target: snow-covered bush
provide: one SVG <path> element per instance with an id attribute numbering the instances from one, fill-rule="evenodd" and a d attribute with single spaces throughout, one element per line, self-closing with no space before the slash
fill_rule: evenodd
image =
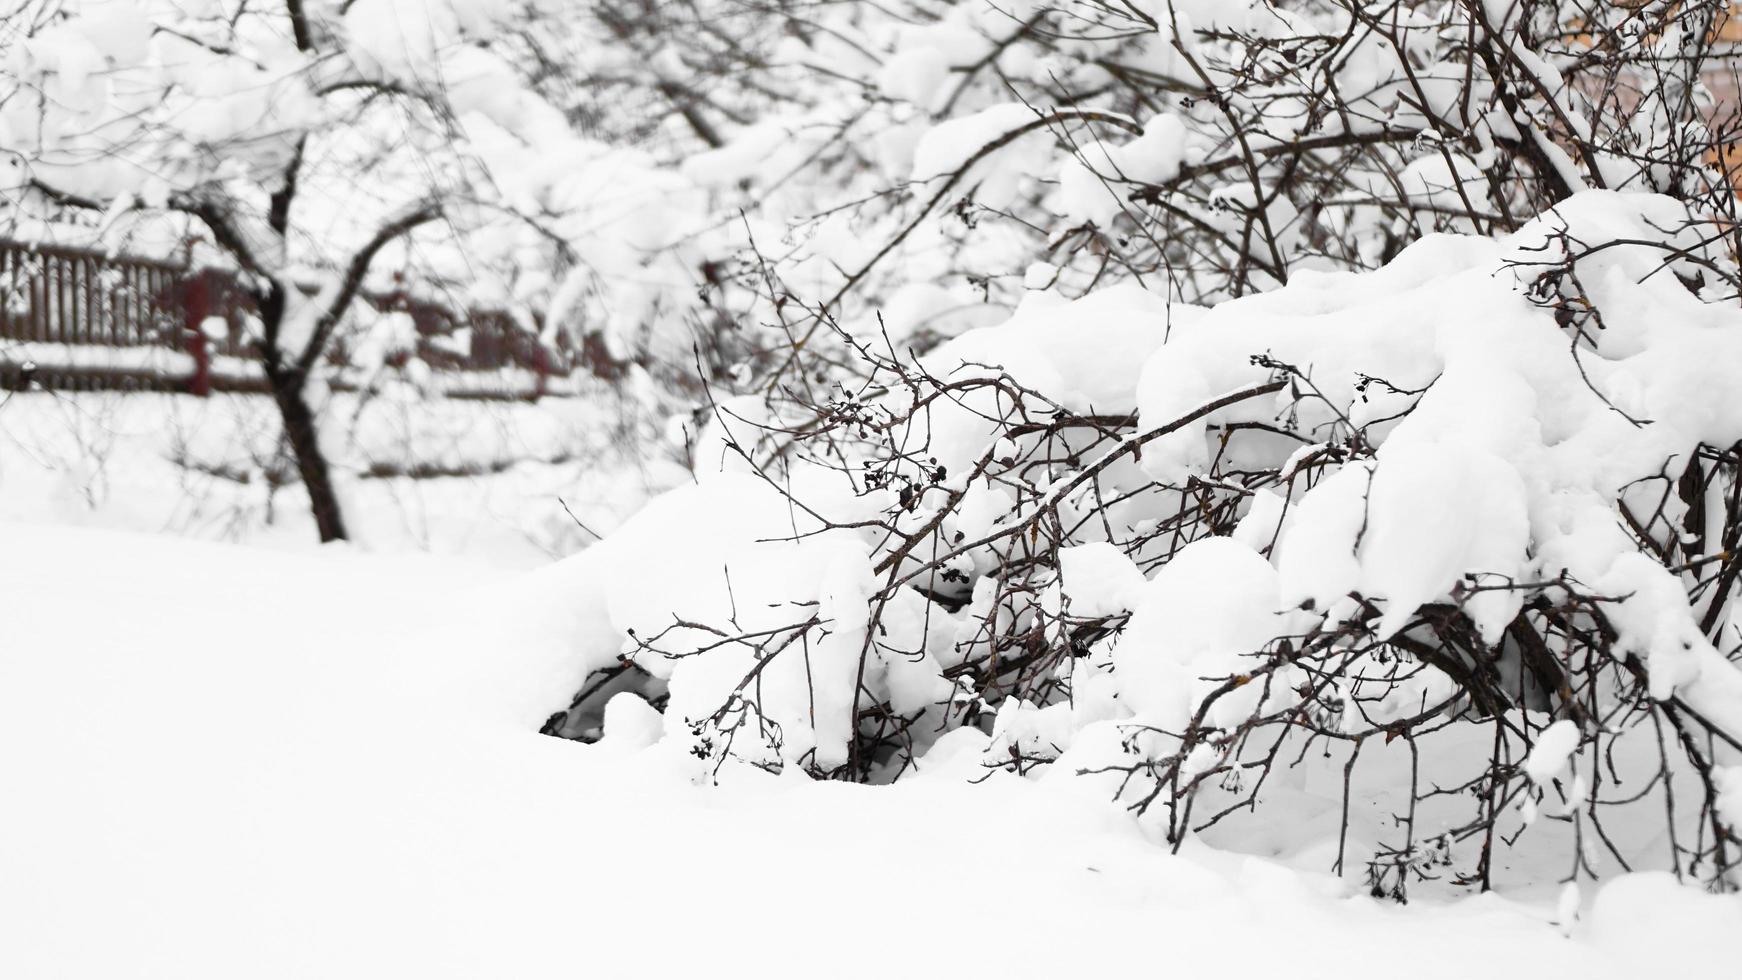
<path id="1" fill-rule="evenodd" d="M 644 671 L 666 699 L 666 732 L 715 776 L 738 764 L 873 781 L 964 752 L 1020 772 L 1113 775 L 1108 791 L 1157 816 L 1174 842 L 1311 782 L 1407 758 L 1392 826 L 1368 838 L 1375 886 L 1402 893 L 1404 878 L 1448 861 L 1462 880 L 1490 881 L 1494 846 L 1543 814 L 1574 829 L 1576 874 L 1615 862 L 1670 863 L 1717 882 L 1736 859 L 1734 805 L 1719 802 L 1742 760 L 1742 627 L 1732 621 L 1742 527 L 1742 406 L 1724 392 L 1742 364 L 1742 313 L 1694 294 L 1679 277 L 1720 265 L 1677 202 L 1590 191 L 1502 240 L 1442 235 L 1416 243 L 1380 272 L 1307 274 L 1272 292 L 1200 310 L 1125 286 L 1073 301 L 1039 290 L 1005 324 L 971 331 L 914 361 L 863 348 L 866 381 L 835 392 L 805 429 L 754 414 L 748 400 L 724 403 L 697 451 L 701 481 L 656 501 L 590 558 L 603 568 L 588 667 Z"/>
<path id="2" fill-rule="evenodd" d="M 735 283 L 760 294 L 765 341 L 734 373 L 711 378 L 706 425 L 690 438 L 698 482 L 660 499 L 584 559 L 583 689 L 546 730 L 588 737 L 629 711 L 626 689 L 662 708 L 666 750 L 693 754 L 698 778 L 724 778 L 745 767 L 878 782 L 920 767 L 1000 768 L 1082 784 L 1126 802 L 1175 844 L 1202 833 L 1261 849 L 1281 837 L 1324 841 L 1325 861 L 1394 896 L 1431 877 L 1484 888 L 1507 876 L 1575 882 L 1620 867 L 1666 866 L 1715 886 L 1735 884 L 1742 757 L 1742 626 L 1732 620 L 1742 555 L 1742 405 L 1727 390 L 1742 368 L 1733 195 L 1710 161 L 1713 112 L 1699 81 L 1716 4 L 1172 2 L 1137 4 L 909 4 L 898 17 L 853 4 L 824 30 L 795 27 L 769 77 L 813 81 L 685 168 L 730 200 L 736 186 L 760 197 Z"/>

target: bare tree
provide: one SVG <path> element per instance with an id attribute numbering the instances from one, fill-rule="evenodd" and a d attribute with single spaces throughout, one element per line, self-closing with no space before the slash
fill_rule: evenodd
<path id="1" fill-rule="evenodd" d="M 366 288 L 384 281 L 440 291 L 445 276 L 481 274 L 493 258 L 481 244 L 470 253 L 458 246 L 461 233 L 516 218 L 494 195 L 487 168 L 461 148 L 460 111 L 480 113 L 478 85 L 507 85 L 510 100 L 518 82 L 487 50 L 490 26 L 446 22 L 432 5 L 427 23 L 368 19 L 369 5 L 285 3 L 198 15 L 163 6 L 130 32 L 80 32 L 81 17 L 107 17 L 105 9 L 47 8 L 9 40 L 16 74 L 4 110 L 25 173 L 10 202 L 14 218 L 64 217 L 102 226 L 171 226 L 200 261 L 233 273 L 253 314 L 247 338 L 271 391 L 322 541 L 341 539 L 349 532 L 320 435 L 317 389 L 335 342 Z M 92 75 L 74 71 L 74 58 L 103 36 L 129 38 L 97 54 L 108 68 Z M 506 113 L 539 114 L 523 103 Z"/>

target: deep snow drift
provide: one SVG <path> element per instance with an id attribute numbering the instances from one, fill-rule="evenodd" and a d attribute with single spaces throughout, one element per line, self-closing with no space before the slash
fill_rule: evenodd
<path id="1" fill-rule="evenodd" d="M 976 787 L 945 766 L 887 788 L 813 782 L 796 774 L 693 787 L 661 747 L 639 748 L 657 729 L 625 711 L 593 747 L 534 735 L 552 692 L 572 682 L 576 562 L 520 578 L 440 559 L 368 557 L 343 548 L 298 555 L 88 530 L 0 525 L 0 588 L 7 626 L 0 667 L 0 974 L 9 977 L 523 977 L 558 971 L 596 976 L 879 976 L 976 970 L 991 976 L 1093 975 L 1138 970 L 1218 976 L 1342 977 L 1363 967 L 1424 977 L 1466 977 L 1471 949 L 1515 976 L 1627 977 L 1683 970 L 1706 976 L 1736 957 L 1742 898 L 1707 896 L 1652 873 L 1608 879 L 1566 928 L 1552 903 L 1489 896 L 1399 906 L 1357 894 L 1354 884 L 1191 843 L 1178 858 L 1144 838 L 1116 807 L 1071 791 L 1072 781 L 1038 784 L 996 773 Z"/>

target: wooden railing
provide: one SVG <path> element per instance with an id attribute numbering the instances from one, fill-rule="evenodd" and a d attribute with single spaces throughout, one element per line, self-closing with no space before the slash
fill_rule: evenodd
<path id="1" fill-rule="evenodd" d="M 228 272 L 209 269 L 194 271 L 174 263 L 65 246 L 38 245 L 0 239 L 0 387 L 14 389 L 183 391 L 203 395 L 216 391 L 265 391 L 247 334 L 255 302 Z M 397 367 L 415 357 L 440 377 L 437 387 L 456 397 L 535 398 L 562 389 L 552 382 L 569 376 L 572 360 L 565 350 L 550 351 L 505 312 L 484 310 L 456 311 L 403 292 L 366 294 L 359 300 L 378 310 L 408 313 L 417 327 L 417 349 L 393 355 Z M 352 338 L 340 338 L 328 356 L 334 366 L 348 363 Z"/>

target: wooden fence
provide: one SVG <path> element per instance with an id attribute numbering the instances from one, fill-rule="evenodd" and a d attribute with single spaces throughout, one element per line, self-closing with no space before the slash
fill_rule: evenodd
<path id="1" fill-rule="evenodd" d="M 245 327 L 255 311 L 253 299 L 229 273 L 136 257 L 107 255 L 93 250 L 0 240 L 0 388 L 16 390 L 32 386 L 61 390 L 139 390 L 180 391 L 203 395 L 216 391 L 266 391 Z M 458 313 L 442 305 L 399 293 L 365 293 L 359 300 L 378 311 L 408 313 L 417 329 L 416 350 L 396 353 L 388 362 L 398 367 L 415 358 L 428 366 L 443 392 L 454 397 L 525 399 L 561 391 L 552 381 L 568 377 L 573 360 L 565 350 L 550 351 L 504 312 L 475 310 Z M 328 357 L 335 366 L 349 363 L 351 338 L 339 338 Z"/>

